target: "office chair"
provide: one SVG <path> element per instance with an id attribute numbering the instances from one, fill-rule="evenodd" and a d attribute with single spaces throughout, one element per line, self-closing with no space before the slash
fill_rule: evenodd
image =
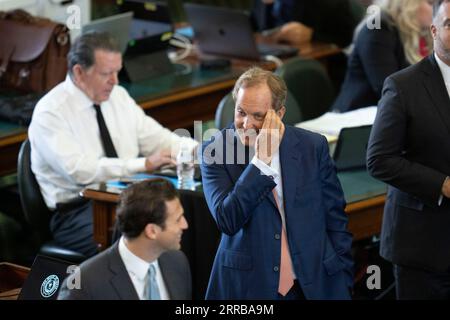
<path id="1" fill-rule="evenodd" d="M 40 247 L 39 253 L 45 255 L 65 260 L 70 262 L 77 263 L 84 261 L 87 257 L 80 253 L 60 247 L 51 241 L 52 237 L 49 228 L 49 224 L 52 213 L 47 207 L 41 194 L 39 186 L 31 169 L 31 159 L 30 155 L 31 151 L 30 143 L 27 138 L 22 144 L 19 152 L 18 161 L 18 184 L 20 195 L 21 204 L 25 220 L 28 225 L 36 234 L 36 238 Z"/>
<path id="2" fill-rule="evenodd" d="M 232 97 L 232 92 L 223 97 L 219 103 L 215 115 L 215 125 L 217 129 L 221 130 L 229 125 L 234 119 L 234 113 L 235 103 Z M 283 118 L 283 122 L 288 125 L 294 125 L 302 121 L 302 116 L 300 108 L 297 103 L 292 94 L 288 91 L 287 95 L 286 104 L 286 112 Z"/>
<path id="3" fill-rule="evenodd" d="M 324 67 L 316 60 L 297 57 L 287 61 L 274 72 L 285 80 L 287 86 L 300 108 L 303 119 L 303 121 L 312 119 L 320 116 L 329 111 L 335 96 L 333 85 Z"/>

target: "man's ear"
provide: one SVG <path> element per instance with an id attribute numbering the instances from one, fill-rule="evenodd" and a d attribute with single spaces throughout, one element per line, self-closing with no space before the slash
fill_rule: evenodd
<path id="1" fill-rule="evenodd" d="M 72 74 L 74 78 L 75 81 L 78 82 L 80 81 L 84 72 L 84 69 L 79 64 L 75 64 L 72 68 Z"/>
<path id="2" fill-rule="evenodd" d="M 433 39 L 435 39 L 437 34 L 437 29 L 435 25 L 434 26 L 434 22 L 430 27 L 430 29 Z"/>
<path id="3" fill-rule="evenodd" d="M 282 106 L 277 112 L 276 110 L 276 114 L 281 118 L 279 119 L 283 119 L 283 118 L 285 114 L 286 110 L 285 106 Z"/>
<path id="4" fill-rule="evenodd" d="M 146 237 L 152 240 L 154 240 L 158 237 L 157 236 L 161 229 L 158 225 L 152 223 L 148 223 L 150 224 L 147 224 L 144 230 Z"/>

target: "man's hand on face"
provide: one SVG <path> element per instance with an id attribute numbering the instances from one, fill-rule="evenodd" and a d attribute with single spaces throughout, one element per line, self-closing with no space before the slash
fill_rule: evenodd
<path id="1" fill-rule="evenodd" d="M 146 170 L 147 172 L 151 172 L 156 170 L 165 165 L 176 165 L 176 161 L 171 156 L 171 151 L 169 150 L 160 150 L 147 157 L 145 163 Z"/>
<path id="2" fill-rule="evenodd" d="M 256 139 L 255 147 L 256 153 L 256 157 L 260 160 L 267 164 L 271 163 L 273 155 L 278 149 L 285 130 L 285 127 L 280 118 L 276 113 L 274 109 L 269 109 L 265 117 L 264 122 L 262 126 Z"/>

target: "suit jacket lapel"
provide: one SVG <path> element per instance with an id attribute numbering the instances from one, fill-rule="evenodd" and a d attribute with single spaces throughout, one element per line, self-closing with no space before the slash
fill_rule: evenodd
<path id="1" fill-rule="evenodd" d="M 226 163 L 232 177 L 234 184 L 238 180 L 242 173 L 246 168 L 253 157 L 254 151 L 248 147 L 244 146 L 236 135 L 236 133 L 234 125 L 231 125 L 222 137 L 225 139 L 224 145 L 223 158 L 224 163 Z"/>
<path id="2" fill-rule="evenodd" d="M 109 268 L 112 274 L 110 281 L 118 296 L 123 300 L 139 300 L 139 297 L 131 280 L 124 264 L 120 256 L 118 249 L 118 240 L 115 245 L 109 249 L 110 251 L 108 255 L 109 259 L 108 258 Z"/>
<path id="3" fill-rule="evenodd" d="M 450 133 L 450 100 L 445 84 L 442 74 L 437 63 L 435 59 L 434 54 L 433 54 L 428 57 L 423 69 L 426 76 L 423 80 L 425 88 L 426 88 L 435 107 L 436 107 L 448 130 Z"/>
<path id="4" fill-rule="evenodd" d="M 182 299 L 184 298 L 180 296 L 180 290 L 179 283 L 177 283 L 176 278 L 172 276 L 173 268 L 179 266 L 174 266 L 169 263 L 167 263 L 165 259 L 164 254 L 159 257 L 158 261 L 160 265 L 160 268 L 164 282 L 168 291 L 170 299 L 173 300 L 177 300 Z"/>
<path id="5" fill-rule="evenodd" d="M 286 125 L 285 133 L 280 146 L 280 160 L 283 191 L 283 199 L 285 212 L 286 216 L 293 206 L 296 193 L 297 184 L 301 182 L 298 178 L 300 175 L 294 173 L 303 169 L 299 165 L 299 160 L 301 156 L 300 152 L 300 148 L 297 144 L 301 143 L 295 134 L 293 129 Z"/>

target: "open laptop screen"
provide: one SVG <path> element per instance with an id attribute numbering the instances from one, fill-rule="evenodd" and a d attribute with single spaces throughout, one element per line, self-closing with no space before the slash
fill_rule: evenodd
<path id="1" fill-rule="evenodd" d="M 189 22 L 193 26 L 194 37 L 197 41 L 200 49 L 203 53 L 254 60 L 260 60 L 266 55 L 272 55 L 280 57 L 286 57 L 298 54 L 298 48 L 275 44 L 271 44 L 257 45 L 251 23 L 250 14 L 246 11 L 236 10 L 227 8 L 190 3 L 185 3 L 184 6 Z"/>

